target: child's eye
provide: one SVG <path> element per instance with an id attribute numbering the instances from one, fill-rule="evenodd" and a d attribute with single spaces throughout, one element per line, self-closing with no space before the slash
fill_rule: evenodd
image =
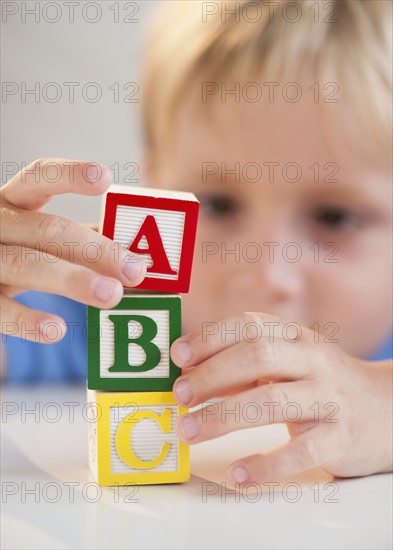
<path id="1" fill-rule="evenodd" d="M 199 195 L 198 198 L 200 200 L 201 210 L 205 212 L 209 216 L 216 218 L 227 218 L 236 215 L 240 209 L 240 205 L 237 200 L 232 197 L 228 195 L 220 194 L 215 195 Z"/>
<path id="2" fill-rule="evenodd" d="M 348 210 L 338 207 L 323 207 L 318 209 L 314 215 L 314 220 L 321 226 L 336 231 L 343 231 L 350 230 L 360 222 L 357 215 Z"/>

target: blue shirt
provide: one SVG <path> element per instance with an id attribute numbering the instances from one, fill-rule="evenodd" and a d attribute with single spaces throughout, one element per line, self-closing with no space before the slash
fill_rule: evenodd
<path id="1" fill-rule="evenodd" d="M 5 348 L 6 367 L 5 380 L 9 383 L 84 383 L 86 379 L 87 367 L 87 339 L 86 335 L 87 313 L 87 306 L 66 298 L 51 294 L 32 291 L 27 291 L 14 298 L 19 302 L 33 308 L 60 315 L 65 321 L 67 325 L 67 335 L 60 341 L 53 344 L 43 344 L 32 342 L 12 336 L 2 335 L 2 344 Z M 392 358 L 393 338 L 391 337 L 376 353 L 366 359 L 377 361 Z"/>
<path id="2" fill-rule="evenodd" d="M 33 291 L 27 291 L 15 297 L 17 301 L 32 308 L 59 315 L 65 320 L 67 327 L 67 333 L 61 341 L 51 344 L 45 344 L 32 342 L 25 339 L 1 334 L 2 344 L 5 348 L 5 381 L 9 383 L 24 383 L 28 384 L 41 383 L 53 384 L 58 383 L 78 383 L 86 381 L 87 369 L 87 340 L 86 336 L 87 314 L 87 306 L 80 303 L 61 296 Z"/>

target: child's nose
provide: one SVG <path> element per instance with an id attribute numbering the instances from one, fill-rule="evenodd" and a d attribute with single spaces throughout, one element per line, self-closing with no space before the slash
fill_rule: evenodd
<path id="1" fill-rule="evenodd" d="M 243 246 L 243 272 L 250 292 L 255 298 L 255 306 L 259 304 L 259 309 L 286 318 L 303 317 L 306 300 L 307 280 L 306 254 L 305 247 L 284 231 L 269 231 L 259 233 L 268 235 L 268 239 L 263 237 L 252 244 L 248 243 Z"/>

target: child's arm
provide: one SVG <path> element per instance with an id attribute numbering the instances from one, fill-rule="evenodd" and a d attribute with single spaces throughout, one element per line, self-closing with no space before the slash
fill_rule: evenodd
<path id="1" fill-rule="evenodd" d="M 291 437 L 286 444 L 267 453 L 246 457 L 231 465 L 228 473 L 232 481 L 241 483 L 271 481 L 321 466 L 332 475 L 347 477 L 392 471 L 392 361 L 372 363 L 350 357 L 333 344 L 316 342 L 316 333 L 301 326 L 302 337 L 290 342 L 287 331 L 283 332 L 284 323 L 273 317 L 264 314 L 248 313 L 216 325 L 226 327 L 225 335 L 219 330 L 210 336 L 195 333 L 184 336 L 172 345 L 171 357 L 183 370 L 183 376 L 176 380 L 174 390 L 179 404 L 192 407 L 218 396 L 226 396 L 224 401 L 210 404 L 205 408 L 181 417 L 177 428 L 180 438 L 190 444 L 213 438 L 235 430 L 272 423 L 286 423 Z M 260 333 L 255 328 L 270 325 L 271 334 Z M 230 332 L 237 324 L 238 330 Z"/>
<path id="2" fill-rule="evenodd" d="M 111 171 L 104 166 L 80 161 L 68 161 L 61 159 L 38 160 L 20 172 L 0 190 L 1 256 L 0 302 L 2 319 L 1 332 L 43 343 L 60 340 L 66 332 L 64 321 L 60 316 L 31 308 L 12 299 L 14 295 L 26 289 L 48 292 L 64 296 L 80 302 L 101 308 L 114 307 L 120 300 L 123 293 L 123 284 L 138 286 L 146 274 L 146 265 L 138 256 L 125 250 L 113 241 L 82 225 L 58 216 L 43 213 L 41 209 L 53 196 L 68 193 L 87 195 L 101 195 L 112 182 Z"/>

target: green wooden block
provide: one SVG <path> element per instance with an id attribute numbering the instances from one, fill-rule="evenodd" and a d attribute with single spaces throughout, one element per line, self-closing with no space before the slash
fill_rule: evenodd
<path id="1" fill-rule="evenodd" d="M 174 340 L 181 336 L 181 298 L 177 295 L 151 295 L 131 294 L 125 296 L 117 306 L 110 310 L 104 310 L 88 306 L 87 338 L 88 342 L 88 389 L 122 391 L 172 391 L 175 379 L 181 374 L 181 370 L 170 359 L 170 346 Z"/>

